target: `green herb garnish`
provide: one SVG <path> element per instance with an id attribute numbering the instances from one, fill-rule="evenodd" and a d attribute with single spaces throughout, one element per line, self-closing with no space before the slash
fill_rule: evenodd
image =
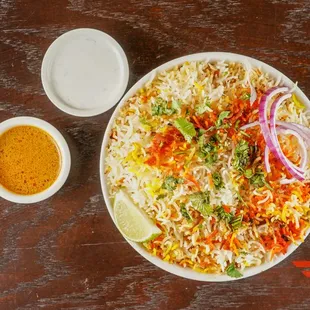
<path id="1" fill-rule="evenodd" d="M 172 177 L 174 176 L 168 176 L 165 180 L 162 185 L 162 188 L 168 190 L 168 191 L 172 191 L 175 190 L 178 184 L 182 184 L 183 183 L 183 179 Z"/>
<path id="2" fill-rule="evenodd" d="M 265 177 L 263 172 L 261 171 L 263 170 L 257 170 L 257 172 L 249 178 L 250 180 L 250 184 L 257 188 L 261 188 L 261 187 L 265 186 L 271 190 L 273 190 L 269 183 L 265 180 Z"/>
<path id="3" fill-rule="evenodd" d="M 246 169 L 244 173 L 244 176 L 249 179 L 254 175 L 253 170 L 251 169 Z"/>
<path id="4" fill-rule="evenodd" d="M 247 137 L 250 137 L 250 135 L 245 132 L 241 130 L 240 133 L 241 134 Z"/>
<path id="5" fill-rule="evenodd" d="M 237 197 L 239 200 L 240 201 L 245 205 L 246 205 L 246 204 L 240 193 L 237 191 L 236 190 Z"/>
<path id="6" fill-rule="evenodd" d="M 192 204 L 193 208 L 200 212 L 203 216 L 207 216 L 211 214 L 212 214 L 213 210 L 212 206 L 210 206 L 210 199 L 209 192 L 205 191 L 207 192 L 198 192 L 190 195 L 190 200 Z"/>
<path id="7" fill-rule="evenodd" d="M 195 109 L 196 113 L 200 115 L 206 113 L 204 112 L 211 111 L 212 113 L 212 109 L 210 107 L 210 102 L 209 98 L 206 98 L 203 102 L 203 103 L 196 106 Z"/>
<path id="8" fill-rule="evenodd" d="M 207 131 L 204 129 L 199 128 L 198 132 L 198 136 L 199 138 L 204 135 L 204 133 Z"/>
<path id="9" fill-rule="evenodd" d="M 233 162 L 233 166 L 236 170 L 243 171 L 245 167 L 246 167 L 250 160 L 250 149 L 249 144 L 247 141 L 243 140 L 241 140 L 237 145 L 235 149 L 234 157 Z"/>
<path id="10" fill-rule="evenodd" d="M 227 212 L 226 212 L 222 206 L 218 206 L 215 208 L 215 212 L 220 219 L 225 220 L 228 222 L 230 222 L 232 220 L 233 216 L 231 213 Z"/>
<path id="11" fill-rule="evenodd" d="M 180 205 L 180 209 L 182 216 L 188 220 L 189 221 L 193 220 L 192 219 L 186 208 L 184 203 L 181 203 Z"/>
<path id="12" fill-rule="evenodd" d="M 218 153 L 209 153 L 211 154 L 207 154 L 205 158 L 205 163 L 209 166 L 216 162 L 217 162 L 218 158 Z"/>
<path id="13" fill-rule="evenodd" d="M 221 127 L 223 123 L 223 120 L 228 117 L 229 117 L 230 113 L 230 111 L 222 111 L 219 115 L 217 120 L 216 121 L 215 125 L 216 125 L 217 128 Z"/>
<path id="14" fill-rule="evenodd" d="M 215 172 L 212 174 L 212 178 L 215 188 L 218 189 L 222 188 L 224 184 L 223 181 L 221 174 L 219 172 Z"/>
<path id="15" fill-rule="evenodd" d="M 239 98 L 242 100 L 249 100 L 251 98 L 251 94 L 249 93 L 245 93 Z"/>
<path id="16" fill-rule="evenodd" d="M 238 215 L 240 216 L 233 217 L 231 221 L 230 222 L 231 227 L 232 225 L 233 230 L 236 230 L 242 226 L 242 220 L 243 216 L 242 215 Z"/>
<path id="17" fill-rule="evenodd" d="M 210 137 L 210 141 L 211 143 L 215 143 L 220 141 L 219 136 L 217 133 L 215 134 Z"/>
<path id="18" fill-rule="evenodd" d="M 155 103 L 153 103 L 151 108 L 153 117 L 154 116 L 169 115 L 175 114 L 178 110 L 179 109 L 175 109 L 172 102 L 171 107 L 168 106 L 168 102 L 159 97 L 157 97 L 155 101 Z M 177 105 L 175 104 L 174 104 L 175 107 Z"/>
<path id="19" fill-rule="evenodd" d="M 243 276 L 237 268 L 236 268 L 234 263 L 232 263 L 226 268 L 226 272 L 228 276 L 236 278 L 239 278 Z"/>
<path id="20" fill-rule="evenodd" d="M 216 145 L 214 143 L 210 142 L 207 143 L 202 145 L 200 149 L 202 152 L 206 154 L 211 152 L 215 152 L 217 149 Z"/>
<path id="21" fill-rule="evenodd" d="M 179 111 L 181 110 L 182 102 L 178 100 L 174 100 L 173 102 L 172 100 L 171 108 L 175 110 L 175 111 Z"/>
<path id="22" fill-rule="evenodd" d="M 217 138 L 217 136 L 215 135 L 211 137 L 208 143 L 205 143 L 205 136 L 201 135 L 198 139 L 199 150 L 198 155 L 200 158 L 205 159 L 206 164 L 209 165 L 210 165 L 217 161 L 218 157 L 217 150 L 218 149 L 216 145 L 215 146 L 215 141 Z"/>
<path id="23" fill-rule="evenodd" d="M 192 138 L 196 135 L 196 131 L 194 125 L 190 122 L 188 121 L 184 118 L 179 118 L 174 121 L 174 125 L 182 134 L 186 140 L 187 142 L 191 142 Z"/>

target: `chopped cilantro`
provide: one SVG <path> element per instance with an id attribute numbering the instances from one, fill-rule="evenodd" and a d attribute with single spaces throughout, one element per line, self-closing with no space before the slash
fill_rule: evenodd
<path id="1" fill-rule="evenodd" d="M 178 100 L 174 100 L 173 102 L 172 100 L 171 108 L 175 110 L 175 111 L 179 111 L 181 110 L 182 102 Z"/>
<path id="2" fill-rule="evenodd" d="M 221 206 L 217 206 L 215 209 L 215 211 L 218 217 L 223 220 L 227 220 L 229 222 L 232 220 L 233 216 L 231 213 L 225 211 L 223 207 Z"/>
<path id="3" fill-rule="evenodd" d="M 236 128 L 234 129 L 239 129 L 240 122 L 239 118 L 236 122 L 234 127 Z"/>
<path id="4" fill-rule="evenodd" d="M 236 145 L 235 152 L 233 162 L 233 166 L 236 170 L 243 171 L 249 162 L 250 158 L 250 149 L 248 141 L 242 140 Z"/>
<path id="5" fill-rule="evenodd" d="M 241 130 L 240 133 L 241 134 L 247 137 L 250 137 L 250 135 L 245 132 Z"/>
<path id="6" fill-rule="evenodd" d="M 203 114 L 208 111 L 212 111 L 212 109 L 210 107 L 210 102 L 209 98 L 207 98 L 203 101 L 204 102 L 200 104 L 195 107 L 195 109 L 196 113 L 200 115 L 201 114 Z"/>
<path id="7" fill-rule="evenodd" d="M 218 134 L 215 134 L 210 137 L 210 141 L 211 143 L 215 143 L 220 141 L 219 138 Z"/>
<path id="8" fill-rule="evenodd" d="M 153 116 L 170 115 L 175 114 L 177 111 L 177 109 L 173 108 L 173 102 L 171 106 L 172 107 L 168 107 L 168 102 L 159 97 L 157 97 L 154 104 L 152 104 L 151 111 L 152 109 L 152 114 Z"/>
<path id="9" fill-rule="evenodd" d="M 194 125 L 190 122 L 188 121 L 184 118 L 179 118 L 174 121 L 174 125 L 182 134 L 187 141 L 187 142 L 191 142 L 192 138 L 196 135 L 196 131 Z"/>
<path id="10" fill-rule="evenodd" d="M 212 205 L 211 207 L 210 204 L 210 199 L 209 192 L 205 191 L 207 192 L 198 192 L 190 195 L 190 200 L 192 204 L 193 208 L 200 212 L 203 216 L 207 216 L 211 214 L 213 211 Z"/>
<path id="11" fill-rule="evenodd" d="M 236 268 L 234 263 L 232 263 L 226 268 L 226 272 L 228 276 L 236 278 L 239 278 L 243 276 L 237 268 Z"/>
<path id="12" fill-rule="evenodd" d="M 245 93 L 239 98 L 242 100 L 249 100 L 251 98 L 251 94 L 249 93 Z"/>
<path id="13" fill-rule="evenodd" d="M 204 153 L 208 153 L 213 152 L 217 150 L 217 148 L 214 143 L 210 142 L 207 143 L 202 145 L 201 147 L 201 151 Z"/>
<path id="14" fill-rule="evenodd" d="M 201 127 L 198 131 L 198 137 L 204 136 L 202 135 L 207 131 L 205 129 L 201 129 Z"/>
<path id="15" fill-rule="evenodd" d="M 270 189 L 272 190 L 272 188 L 269 184 L 265 179 L 264 172 L 263 174 L 262 170 L 258 170 L 256 173 L 249 178 L 250 180 L 250 184 L 257 188 L 261 188 L 261 187 L 265 186 Z"/>
<path id="16" fill-rule="evenodd" d="M 174 176 L 168 176 L 165 180 L 162 185 L 162 188 L 168 190 L 168 191 L 172 191 L 176 189 L 177 185 L 183 183 L 183 179 L 172 177 Z"/>
<path id="17" fill-rule="evenodd" d="M 209 165 L 217 161 L 218 157 L 217 151 L 217 147 L 215 144 L 216 137 L 215 135 L 210 138 L 209 142 L 205 143 L 205 136 L 203 135 L 201 135 L 198 139 L 199 150 L 198 155 L 200 158 L 205 159 L 206 164 Z"/>
<path id="18" fill-rule="evenodd" d="M 216 162 L 217 162 L 218 158 L 218 153 L 214 152 L 212 153 L 210 153 L 206 155 L 205 159 L 205 163 L 210 166 L 212 164 Z"/>
<path id="19" fill-rule="evenodd" d="M 245 206 L 246 204 L 240 193 L 237 191 L 236 190 L 237 197 L 239 201 L 241 201 Z"/>
<path id="20" fill-rule="evenodd" d="M 219 172 L 215 172 L 212 174 L 212 178 L 215 188 L 218 189 L 222 188 L 224 184 L 223 181 L 221 174 Z"/>
<path id="21" fill-rule="evenodd" d="M 230 222 L 231 227 L 232 225 L 233 230 L 235 230 L 241 227 L 242 225 L 242 217 L 243 219 L 242 215 L 238 215 L 240 216 L 233 217 L 231 221 Z"/>
<path id="22" fill-rule="evenodd" d="M 180 205 L 180 209 L 182 216 L 188 220 L 189 221 L 193 220 L 192 219 L 186 208 L 184 203 L 181 203 Z"/>
<path id="23" fill-rule="evenodd" d="M 244 173 L 244 176 L 249 179 L 254 175 L 252 174 L 254 174 L 252 169 L 246 169 Z"/>
<path id="24" fill-rule="evenodd" d="M 230 111 L 222 111 L 219 115 L 217 120 L 216 121 L 215 125 L 216 125 L 217 128 L 221 127 L 223 123 L 223 120 L 228 117 L 229 117 L 230 113 Z"/>
<path id="25" fill-rule="evenodd" d="M 210 193 L 207 191 L 203 192 L 197 192 L 190 195 L 190 199 L 193 204 L 200 203 L 200 202 L 204 202 L 209 204 L 210 200 Z"/>

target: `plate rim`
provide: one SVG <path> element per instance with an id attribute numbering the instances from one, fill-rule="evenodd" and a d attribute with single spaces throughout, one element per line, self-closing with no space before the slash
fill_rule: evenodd
<path id="1" fill-rule="evenodd" d="M 244 63 L 248 63 L 261 68 L 275 78 L 280 78 L 283 83 L 292 88 L 294 84 L 285 74 L 273 67 L 261 61 L 251 57 L 239 54 L 224 52 L 203 52 L 183 56 L 169 61 L 157 67 L 146 74 L 141 78 L 128 90 L 119 103 L 111 117 L 105 131 L 101 147 L 99 169 L 101 187 L 106 207 L 113 222 L 117 229 L 121 233 L 117 227 L 113 213 L 113 208 L 109 196 L 106 178 L 104 173 L 105 163 L 104 161 L 106 148 L 109 141 L 109 136 L 113 123 L 121 108 L 130 97 L 147 82 L 155 77 L 157 73 L 181 64 L 187 61 L 200 61 L 204 60 L 211 61 L 236 61 Z M 188 279 L 209 282 L 223 282 L 241 280 L 261 273 L 277 265 L 285 259 L 297 249 L 303 242 L 297 245 L 293 244 L 290 245 L 286 254 L 276 257 L 272 262 L 268 262 L 261 265 L 247 268 L 243 272 L 243 277 L 238 279 L 230 277 L 224 274 L 210 274 L 200 273 L 189 268 L 184 268 L 175 264 L 171 264 L 162 260 L 146 251 L 142 246 L 135 242 L 129 240 L 124 236 L 122 237 L 143 257 L 151 263 L 160 268 L 172 274 Z M 299 87 L 294 90 L 302 101 L 306 101 L 310 104 L 309 100 Z M 304 239 L 305 240 L 310 232 L 309 228 Z"/>

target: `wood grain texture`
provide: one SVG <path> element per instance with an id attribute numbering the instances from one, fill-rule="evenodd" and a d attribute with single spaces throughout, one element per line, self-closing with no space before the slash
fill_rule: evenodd
<path id="1" fill-rule="evenodd" d="M 110 34 L 122 45 L 128 57 L 131 72 L 129 86 L 155 67 L 171 59 L 188 54 L 205 51 L 228 51 L 248 55 L 266 62 L 280 70 L 293 80 L 297 81 L 308 97 L 310 96 L 310 0 L 251 0 L 211 1 L 178 0 L 174 1 L 132 0 L 0 0 L 0 121 L 16 116 L 35 116 L 48 121 L 59 129 L 67 139 L 72 153 L 73 166 L 68 180 L 62 190 L 45 202 L 32 205 L 19 205 L 0 200 L 0 309 L 231 309 L 310 309 L 310 279 L 292 264 L 292 260 L 310 260 L 310 241 L 309 237 L 294 254 L 277 266 L 255 277 L 231 283 L 203 283 L 179 278 L 160 270 L 139 256 L 124 240 L 113 224 L 106 210 L 101 193 L 98 168 L 101 141 L 112 110 L 97 117 L 83 119 L 67 115 L 54 107 L 45 95 L 40 80 L 40 69 L 43 55 L 53 40 L 63 33 L 74 28 L 87 27 L 100 29 Z"/>

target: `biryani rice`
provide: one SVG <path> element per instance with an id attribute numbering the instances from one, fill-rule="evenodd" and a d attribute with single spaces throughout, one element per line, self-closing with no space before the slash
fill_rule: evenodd
<path id="1" fill-rule="evenodd" d="M 265 146 L 259 127 L 242 131 L 236 126 L 257 121 L 259 100 L 268 89 L 282 84 L 280 78 L 276 80 L 258 68 L 252 68 L 242 63 L 221 61 L 217 62 L 195 61 L 185 63 L 158 74 L 124 104 L 113 124 L 105 158 L 105 173 L 111 200 L 120 188 L 125 189 L 136 205 L 143 210 L 156 224 L 162 230 L 162 234 L 155 239 L 143 244 L 146 250 L 166 261 L 206 273 L 224 273 L 232 262 L 240 271 L 251 266 L 258 266 L 286 252 L 290 243 L 302 242 L 310 223 L 310 208 L 309 185 L 310 171 L 308 162 L 306 168 L 306 181 L 280 186 L 280 180 L 291 177 L 272 155 L 269 161 L 273 172 L 268 175 L 264 169 L 264 159 L 261 151 Z M 206 164 L 206 159 L 199 157 L 198 135 L 189 142 L 176 132 L 174 124 L 181 116 L 194 124 L 196 132 L 203 131 L 207 138 L 209 129 L 219 135 L 221 142 L 216 141 L 217 159 L 210 164 Z M 253 187 L 235 166 L 236 147 L 241 140 L 257 146 L 258 151 L 251 165 L 262 169 L 262 175 L 256 174 L 270 186 Z M 280 108 L 276 117 L 280 120 L 310 126 L 310 112 L 297 106 L 290 97 Z M 208 193 L 209 205 L 213 208 L 210 214 L 204 215 L 196 209 L 189 195 L 197 193 Z M 173 138 L 167 153 L 157 153 L 155 146 L 156 139 L 168 139 L 170 134 Z M 211 129 L 219 124 L 219 114 L 224 111 L 230 111 L 230 118 L 235 121 L 226 126 Z M 282 135 L 280 139 L 283 150 L 295 147 L 296 142 L 291 135 Z M 242 218 L 242 224 L 234 230 L 227 219 L 222 219 L 218 210 L 226 216 Z M 163 185 L 168 176 L 181 181 L 171 190 L 167 190 Z M 301 159 L 298 150 L 288 151 L 290 160 L 298 164 Z M 154 106 L 163 109 L 158 103 L 166 104 L 166 114 L 154 115 Z M 214 172 L 222 182 L 221 186 L 216 190 L 212 178 Z M 244 106 L 243 114 L 235 114 L 240 104 Z M 256 99 L 254 103 L 250 103 L 254 88 Z M 203 114 L 196 113 L 201 105 L 204 110 Z M 228 118 L 223 120 L 224 125 L 229 123 Z M 171 108 L 175 102 L 179 107 Z"/>

